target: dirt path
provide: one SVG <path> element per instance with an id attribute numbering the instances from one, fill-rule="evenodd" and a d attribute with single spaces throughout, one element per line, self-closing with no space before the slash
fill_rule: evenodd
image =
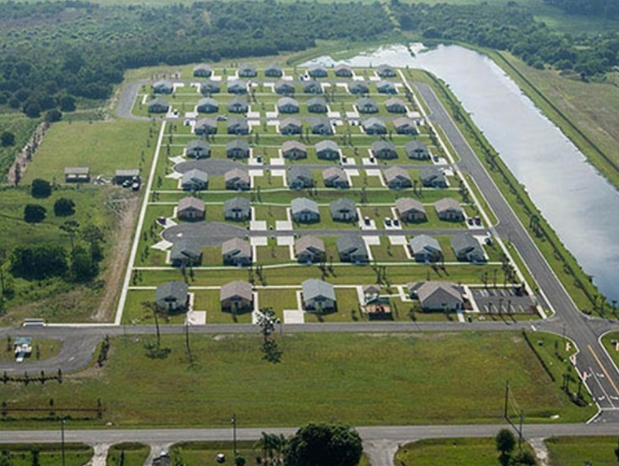
<path id="1" fill-rule="evenodd" d="M 534 438 L 529 440 L 529 443 L 533 449 L 538 460 L 541 466 L 549 466 L 549 453 L 547 449 L 543 438 Z"/>
<path id="2" fill-rule="evenodd" d="M 7 175 L 7 182 L 12 185 L 17 185 L 26 171 L 28 165 L 42 141 L 44 135 L 51 125 L 46 122 L 42 122 L 36 127 L 27 143 L 17 156 Z"/>
<path id="3" fill-rule="evenodd" d="M 93 315 L 92 319 L 100 322 L 113 320 L 115 307 L 120 291 L 124 274 L 123 274 L 130 251 L 133 231 L 137 217 L 139 202 L 139 196 L 132 195 L 126 198 L 113 201 L 119 214 L 113 235 L 114 243 L 110 253 L 109 264 L 102 278 L 105 283 L 105 288 L 99 306 Z"/>

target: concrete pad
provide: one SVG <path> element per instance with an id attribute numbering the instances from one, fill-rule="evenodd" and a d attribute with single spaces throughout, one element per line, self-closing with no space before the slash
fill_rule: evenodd
<path id="1" fill-rule="evenodd" d="M 265 221 L 259 220 L 261 221 L 255 220 L 251 220 L 250 223 L 250 230 L 253 231 L 266 231 L 267 229 L 267 222 Z"/>
<path id="2" fill-rule="evenodd" d="M 284 320 L 284 324 L 305 324 L 304 317 L 304 311 L 300 310 L 283 310 Z"/>
<path id="3" fill-rule="evenodd" d="M 163 251 L 167 251 L 172 245 L 172 243 L 168 241 L 164 240 L 163 240 L 150 247 L 153 249 L 155 249 Z"/>
<path id="4" fill-rule="evenodd" d="M 251 237 L 250 239 L 250 243 L 252 247 L 263 246 L 268 246 L 268 237 L 266 236 L 261 236 L 259 237 Z M 253 257 L 256 257 L 255 253 Z"/>
<path id="5" fill-rule="evenodd" d="M 346 113 L 346 117 L 349 118 L 359 118 L 359 113 L 356 111 L 347 111 Z"/>
<path id="6" fill-rule="evenodd" d="M 370 158 L 362 158 L 362 164 L 365 165 L 376 165 L 377 163 L 376 159 L 375 158 L 373 162 Z"/>
<path id="7" fill-rule="evenodd" d="M 278 112 L 276 111 L 272 112 L 266 112 L 266 117 L 272 119 L 278 118 Z"/>
<path id="8" fill-rule="evenodd" d="M 402 245 L 407 246 L 408 242 L 405 236 L 388 236 L 391 245 Z"/>
<path id="9" fill-rule="evenodd" d="M 210 78 L 212 81 L 216 81 L 221 82 L 223 77 L 219 75 L 212 74 Z"/>
<path id="10" fill-rule="evenodd" d="M 376 176 L 381 178 L 382 180 L 382 174 L 380 169 L 366 169 L 366 175 L 369 176 Z"/>
<path id="11" fill-rule="evenodd" d="M 292 81 L 294 79 L 293 76 L 289 76 L 284 74 L 281 78 L 283 81 Z"/>
<path id="12" fill-rule="evenodd" d="M 412 301 L 408 294 L 408 291 L 405 286 L 401 285 L 397 286 L 396 287 L 398 291 L 398 294 L 401 300 L 406 302 L 407 301 Z"/>
<path id="13" fill-rule="evenodd" d="M 338 111 L 328 111 L 327 114 L 328 117 L 331 118 L 341 118 L 341 113 Z"/>
<path id="14" fill-rule="evenodd" d="M 371 81 L 379 81 L 382 79 L 377 75 L 373 75 L 375 76 L 370 76 L 369 79 Z"/>
<path id="15" fill-rule="evenodd" d="M 289 231 L 293 230 L 293 226 L 291 221 L 285 220 L 287 221 L 278 221 L 280 220 L 276 221 L 275 229 L 278 231 Z"/>
<path id="16" fill-rule="evenodd" d="M 363 236 L 364 242 L 365 242 L 367 246 L 380 246 L 381 242 L 380 240 L 380 236 Z"/>
<path id="17" fill-rule="evenodd" d="M 281 237 L 277 237 L 277 245 L 280 246 L 285 246 L 294 245 L 294 237 L 292 236 L 279 236 Z"/>
<path id="18" fill-rule="evenodd" d="M 286 169 L 272 169 L 271 172 L 271 176 L 274 177 L 280 177 L 285 178 L 286 176 Z"/>
<path id="19" fill-rule="evenodd" d="M 353 78 L 352 76 L 353 81 L 364 81 L 364 77 L 361 75 L 356 75 L 353 70 Z"/>
<path id="20" fill-rule="evenodd" d="M 185 118 L 188 118 L 193 119 L 198 118 L 198 112 L 194 111 L 190 111 L 185 113 Z"/>
<path id="21" fill-rule="evenodd" d="M 260 162 L 255 158 L 251 156 L 253 154 L 250 154 L 250 156 L 248 159 L 248 165 L 259 166 L 263 165 L 262 164 L 262 162 Z M 260 176 L 262 176 L 261 174 Z"/>
<path id="22" fill-rule="evenodd" d="M 247 116 L 247 118 L 251 118 L 255 119 L 260 118 L 260 112 L 258 111 L 248 111 Z"/>
<path id="23" fill-rule="evenodd" d="M 270 158 L 270 163 L 271 165 L 280 166 L 284 166 L 285 164 L 285 159 L 281 157 L 277 157 L 279 158 Z M 280 175 L 275 175 L 278 176 L 282 176 Z"/>
<path id="24" fill-rule="evenodd" d="M 186 323 L 191 326 L 194 325 L 205 325 L 206 323 L 206 315 L 207 315 L 206 311 L 191 311 L 187 313 L 186 318 Z"/>
<path id="25" fill-rule="evenodd" d="M 165 178 L 167 178 L 175 180 L 180 180 L 183 176 L 183 174 L 175 171 L 165 176 Z"/>
<path id="26" fill-rule="evenodd" d="M 184 156 L 175 156 L 173 157 L 168 157 L 168 160 L 175 164 L 181 163 L 187 160 L 186 159 Z"/>

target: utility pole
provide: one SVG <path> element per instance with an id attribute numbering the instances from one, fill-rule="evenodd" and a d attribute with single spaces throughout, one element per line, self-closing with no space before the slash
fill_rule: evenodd
<path id="1" fill-rule="evenodd" d="M 65 466 L 65 439 L 64 430 L 66 421 L 63 417 L 61 420 L 61 450 L 62 462 L 62 466 Z"/>
<path id="2" fill-rule="evenodd" d="M 519 450 L 523 449 L 522 448 L 523 434 L 523 425 L 524 413 L 522 408 L 520 411 L 520 418 L 519 437 Z"/>
<path id="3" fill-rule="evenodd" d="M 234 413 L 232 416 L 232 420 L 231 420 L 233 428 L 233 446 L 234 458 L 238 457 L 237 456 L 237 448 L 236 429 L 236 416 Z"/>
<path id="4" fill-rule="evenodd" d="M 505 388 L 505 398 L 504 413 L 504 417 L 507 421 L 508 417 L 508 408 L 509 388 L 509 383 L 510 382 L 506 381 Z"/>

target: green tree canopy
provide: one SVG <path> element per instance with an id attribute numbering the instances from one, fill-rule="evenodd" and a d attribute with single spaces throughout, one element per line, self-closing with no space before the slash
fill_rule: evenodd
<path id="1" fill-rule="evenodd" d="M 311 423 L 300 429 L 290 439 L 284 462 L 287 466 L 357 466 L 361 458 L 363 448 L 361 439 L 357 431 L 348 426 L 340 424 L 315 424 Z"/>

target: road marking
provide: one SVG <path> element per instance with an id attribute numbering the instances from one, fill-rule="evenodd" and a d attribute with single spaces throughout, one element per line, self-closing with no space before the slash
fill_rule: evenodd
<path id="1" fill-rule="evenodd" d="M 590 351 L 605 375 L 607 380 L 608 380 L 617 394 L 618 396 L 619 394 L 619 390 L 615 384 L 605 368 L 591 346 L 592 345 L 588 345 L 588 347 Z"/>
<path id="2" fill-rule="evenodd" d="M 608 398 L 610 404 L 612 408 L 615 408 L 615 406 L 610 399 L 606 391 L 602 385 L 600 381 L 596 375 L 593 371 L 591 367 L 589 367 L 590 372 L 591 376 L 595 381 L 602 392 L 604 396 L 599 397 L 597 396 L 591 391 L 594 400 L 602 410 L 607 408 L 601 408 L 599 405 L 599 401 L 601 401 Z"/>

